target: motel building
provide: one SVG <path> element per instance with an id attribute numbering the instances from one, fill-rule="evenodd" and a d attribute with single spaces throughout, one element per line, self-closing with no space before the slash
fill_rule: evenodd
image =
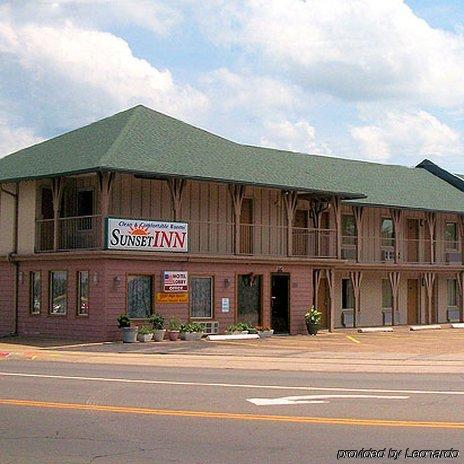
<path id="1" fill-rule="evenodd" d="M 155 312 L 186 321 L 207 322 L 209 330 L 224 332 L 230 324 L 241 321 L 273 328 L 276 333 L 305 334 L 304 313 L 314 304 L 323 314 L 322 326 L 329 330 L 351 327 L 463 322 L 463 290 L 464 180 L 425 160 L 416 167 L 388 165 L 282 151 L 238 144 L 147 108 L 138 106 L 0 159 L 0 334 L 40 335 L 93 340 L 121 339 L 115 318 L 124 312 L 137 323 Z"/>

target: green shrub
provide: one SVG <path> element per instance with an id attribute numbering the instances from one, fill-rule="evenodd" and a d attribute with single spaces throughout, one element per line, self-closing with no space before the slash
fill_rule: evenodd
<path id="1" fill-rule="evenodd" d="M 163 315 L 156 313 L 155 313 L 150 316 L 149 321 L 152 325 L 154 330 L 160 330 L 164 329 L 164 327 L 165 319 Z"/>
<path id="2" fill-rule="evenodd" d="M 131 322 L 127 315 L 123 314 L 122 314 L 117 317 L 117 320 L 119 328 L 128 327 L 132 326 L 131 325 Z"/>
<path id="3" fill-rule="evenodd" d="M 169 329 L 172 331 L 176 331 L 180 330 L 181 324 L 178 318 L 174 317 L 170 319 L 169 325 Z"/>
<path id="4" fill-rule="evenodd" d="M 153 333 L 153 332 L 152 328 L 143 325 L 143 326 L 140 327 L 138 333 L 142 335 L 147 335 Z"/>
<path id="5" fill-rule="evenodd" d="M 323 314 L 319 311 L 318 311 L 313 305 L 305 315 L 304 317 L 305 319 L 305 323 L 308 325 L 316 325 L 320 323 L 322 315 Z"/>

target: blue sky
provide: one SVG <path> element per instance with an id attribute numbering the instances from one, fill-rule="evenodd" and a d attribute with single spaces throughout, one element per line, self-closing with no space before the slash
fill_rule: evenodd
<path id="1" fill-rule="evenodd" d="M 0 156 L 140 103 L 240 142 L 306 152 L 392 163 L 412 165 L 427 157 L 455 171 L 464 172 L 463 143 L 464 119 L 464 7 L 460 1 L 418 0 L 202 0 L 30 0 L 14 1 L 0 0 Z"/>

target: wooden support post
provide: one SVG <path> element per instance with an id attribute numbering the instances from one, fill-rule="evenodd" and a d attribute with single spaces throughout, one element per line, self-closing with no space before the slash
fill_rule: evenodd
<path id="1" fill-rule="evenodd" d="M 427 222 L 429 231 L 430 241 L 430 250 L 431 262 L 432 264 L 436 262 L 436 226 L 436 213 L 434 212 L 427 212 L 426 215 Z"/>
<path id="2" fill-rule="evenodd" d="M 392 305 L 392 325 L 395 325 L 396 321 L 396 316 L 399 309 L 399 289 L 401 273 L 398 271 L 389 272 L 389 279 L 392 291 L 392 296 L 393 300 Z"/>
<path id="3" fill-rule="evenodd" d="M 399 263 L 402 259 L 401 253 L 402 235 L 403 214 L 403 210 L 393 209 L 390 210 L 394 228 L 394 253 L 395 263 Z"/>
<path id="4" fill-rule="evenodd" d="M 282 193 L 284 200 L 286 208 L 287 220 L 287 255 L 289 256 L 293 255 L 293 225 L 294 217 L 297 205 L 298 197 L 298 193 L 295 191 L 283 191 Z"/>
<path id="5" fill-rule="evenodd" d="M 325 269 L 326 276 L 328 289 L 329 291 L 330 303 L 329 326 L 329 332 L 334 332 L 335 320 L 335 290 L 334 288 L 335 284 L 334 269 Z"/>
<path id="6" fill-rule="evenodd" d="M 229 184 L 229 193 L 230 193 L 233 205 L 235 233 L 234 234 L 234 248 L 235 254 L 240 254 L 240 220 L 243 200 L 245 192 L 245 186 L 240 184 Z"/>
<path id="7" fill-rule="evenodd" d="M 360 311 L 360 294 L 362 278 L 362 271 L 350 271 L 350 277 L 353 288 L 354 298 L 354 327 L 358 327 L 358 319 Z"/>
<path id="8" fill-rule="evenodd" d="M 54 216 L 54 225 L 53 246 L 53 250 L 56 251 L 59 249 L 60 231 L 60 224 L 59 220 L 60 218 L 61 202 L 64 184 L 64 177 L 57 177 L 52 179 L 52 196 Z"/>
<path id="9" fill-rule="evenodd" d="M 424 272 L 423 277 L 425 282 L 427 301 L 426 324 L 432 324 L 432 308 L 433 290 L 436 274 L 432 272 Z"/>
<path id="10" fill-rule="evenodd" d="M 100 209 L 101 225 L 100 229 L 101 233 L 101 237 L 100 238 L 102 247 L 105 247 L 105 237 L 106 219 L 108 215 L 109 211 L 109 207 L 110 195 L 112 186 L 114 179 L 115 174 L 111 172 L 98 172 L 98 182 L 100 197 Z"/>
<path id="11" fill-rule="evenodd" d="M 181 215 L 182 198 L 185 186 L 186 186 L 186 180 L 179 178 L 168 178 L 168 184 L 171 196 L 173 212 L 173 219 L 176 221 L 180 219 Z"/>
<path id="12" fill-rule="evenodd" d="M 363 216 L 364 208 L 360 206 L 353 206 L 353 214 L 355 219 L 356 227 L 357 240 L 356 247 L 356 258 L 357 262 L 361 262 L 361 253 L 363 245 L 362 244 L 362 230 Z"/>
<path id="13" fill-rule="evenodd" d="M 332 204 L 334 209 L 334 213 L 336 229 L 336 255 L 337 259 L 341 259 L 342 255 L 342 248 L 341 225 L 341 201 L 339 197 L 332 197 Z"/>
<path id="14" fill-rule="evenodd" d="M 464 273 L 462 272 L 457 272 L 457 276 L 458 290 L 460 298 L 459 302 L 460 318 L 460 322 L 464 322 Z"/>

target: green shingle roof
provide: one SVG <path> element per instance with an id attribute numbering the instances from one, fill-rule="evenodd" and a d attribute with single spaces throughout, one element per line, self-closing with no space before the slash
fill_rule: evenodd
<path id="1" fill-rule="evenodd" d="M 392 206 L 411 209 L 464 212 L 464 193 L 424 169 L 380 164 L 242 145 L 225 139 L 140 105 L 115 115 L 12 154 L 0 160 L 0 182 L 46 177 L 96 171 L 110 171 L 129 172 L 149 175 L 172 176 L 258 185 L 312 192 L 341 194 L 345 198 L 363 204 Z"/>

